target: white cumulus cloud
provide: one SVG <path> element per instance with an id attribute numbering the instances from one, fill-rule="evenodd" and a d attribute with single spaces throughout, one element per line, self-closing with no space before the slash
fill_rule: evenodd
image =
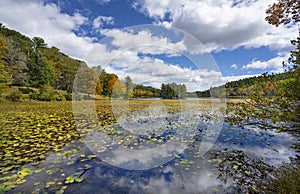
<path id="1" fill-rule="evenodd" d="M 74 13 L 72 16 L 61 12 L 61 9 L 55 4 L 45 4 L 40 1 L 29 0 L 29 1 L 12 0 L 10 1 L 0 1 L 0 17 L 3 24 L 8 27 L 16 30 L 32 38 L 38 36 L 43 38 L 49 46 L 55 46 L 61 49 L 65 53 L 75 58 L 82 59 L 88 51 L 93 49 L 92 38 L 86 37 L 79 37 L 73 32 L 89 20 L 79 13 Z"/>
<path id="2" fill-rule="evenodd" d="M 282 67 L 282 62 L 287 60 L 287 56 L 277 56 L 279 57 L 272 58 L 266 61 L 254 60 L 252 62 L 248 64 L 243 66 L 242 68 L 247 70 L 250 69 L 275 69 L 280 70 L 284 67 Z"/>
<path id="3" fill-rule="evenodd" d="M 175 54 L 186 50 L 186 48 L 183 43 L 183 41 L 181 41 L 174 43 L 170 41 L 167 37 L 160 37 L 155 35 L 151 32 L 147 30 L 140 30 L 136 33 L 119 29 L 103 29 L 102 31 L 101 29 L 101 34 L 106 36 L 107 37 L 111 37 L 113 38 L 112 45 L 116 46 L 117 47 L 121 50 L 135 47 L 136 52 L 156 54 Z"/>
<path id="4" fill-rule="evenodd" d="M 111 16 L 99 16 L 93 20 L 93 28 L 97 28 L 101 27 L 105 24 L 113 25 L 114 23 L 114 18 Z"/>
<path id="5" fill-rule="evenodd" d="M 275 2 L 275 0 L 261 0 L 257 1 L 251 0 L 238 1 L 222 0 L 210 1 L 212 0 L 187 0 L 183 1 L 179 0 L 154 0 L 148 1 L 142 0 L 138 0 L 133 4 L 134 7 L 148 16 L 154 18 L 162 25 L 169 27 L 171 26 L 179 28 L 190 33 L 206 45 L 209 51 L 215 51 L 235 49 L 239 47 L 254 48 L 258 48 L 262 46 L 266 46 L 272 49 L 278 49 L 287 51 L 291 48 L 289 40 L 297 36 L 297 27 L 296 25 L 289 27 L 281 26 L 277 28 L 270 25 L 264 19 L 266 15 L 265 12 L 269 5 Z"/>

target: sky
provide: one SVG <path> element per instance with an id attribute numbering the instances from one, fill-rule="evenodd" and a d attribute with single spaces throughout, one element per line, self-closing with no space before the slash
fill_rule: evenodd
<path id="1" fill-rule="evenodd" d="M 53 46 L 58 47 L 60 51 L 74 58 L 85 61 L 89 66 L 101 65 L 108 73 L 115 73 L 122 79 L 129 75 L 135 83 L 149 85 L 159 88 L 161 84 L 174 82 L 185 84 L 189 91 L 203 90 L 233 80 L 259 75 L 265 72 L 274 73 L 283 72 L 282 61 L 287 60 L 289 53 L 293 48 L 289 41 L 297 37 L 297 26 L 293 25 L 275 27 L 268 24 L 265 20 L 265 10 L 276 0 L 154 0 L 19 0 L 0 0 L 0 22 L 7 27 L 18 31 L 32 38 L 37 36 L 43 38 L 49 47 Z"/>

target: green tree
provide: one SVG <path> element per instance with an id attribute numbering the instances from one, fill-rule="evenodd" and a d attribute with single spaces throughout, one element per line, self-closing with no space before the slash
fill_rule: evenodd
<path id="1" fill-rule="evenodd" d="M 47 60 L 45 56 L 43 54 L 41 50 L 44 48 L 46 48 L 46 44 L 42 38 L 35 37 L 32 41 L 33 41 L 33 50 L 30 56 L 31 60 L 28 65 L 28 69 L 30 77 L 30 84 L 35 87 L 40 87 L 46 85 L 52 85 L 56 81 L 56 77 L 53 68 Z"/>
<path id="2" fill-rule="evenodd" d="M 171 84 L 162 84 L 161 89 L 161 97 L 164 99 L 171 99 L 176 97 L 176 94 L 174 90 L 171 86 Z"/>
<path id="3" fill-rule="evenodd" d="M 35 37 L 32 39 L 33 45 L 33 50 L 37 51 L 43 48 L 46 48 L 47 46 L 47 45 L 43 39 L 39 37 Z"/>
<path id="4" fill-rule="evenodd" d="M 78 68 L 81 62 L 81 61 L 73 59 L 66 55 L 60 52 L 58 48 L 54 47 L 50 47 L 52 48 L 46 48 L 42 49 L 42 52 L 53 69 L 57 78 L 55 83 L 54 85 L 56 89 L 65 90 L 69 92 L 69 93 L 72 92 L 73 88 L 73 82 Z"/>
<path id="5" fill-rule="evenodd" d="M 187 93 L 187 89 L 185 85 L 184 84 L 180 85 L 182 84 L 170 83 L 172 84 L 162 84 L 161 89 L 161 96 L 163 99 L 184 98 L 186 97 Z"/>

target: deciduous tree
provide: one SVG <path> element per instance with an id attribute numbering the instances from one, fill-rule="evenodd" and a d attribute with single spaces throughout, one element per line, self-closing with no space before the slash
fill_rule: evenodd
<path id="1" fill-rule="evenodd" d="M 296 40 L 291 40 L 291 43 L 295 46 L 295 50 L 291 51 L 291 56 L 290 54 L 289 62 L 297 67 L 300 63 L 300 28 L 299 24 L 300 20 L 300 1 L 298 0 L 278 0 L 277 2 L 269 6 L 269 7 L 266 11 L 267 15 L 266 20 L 269 24 L 277 26 L 282 25 L 286 25 L 291 23 L 297 25 L 298 23 L 298 36 Z"/>

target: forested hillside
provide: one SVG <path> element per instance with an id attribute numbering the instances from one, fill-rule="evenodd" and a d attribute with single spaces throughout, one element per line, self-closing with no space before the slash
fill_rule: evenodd
<path id="1" fill-rule="evenodd" d="M 120 91 L 125 91 L 125 84 L 119 80 L 117 75 L 107 73 L 99 67 L 95 68 L 90 68 L 82 61 L 76 60 L 59 51 L 59 48 L 53 47 L 49 48 L 43 39 L 39 37 L 35 37 L 31 39 L 14 30 L 9 29 L 2 25 L 0 27 L 0 51 L 1 55 L 0 60 L 0 94 L 5 90 L 11 91 L 6 98 L 17 101 L 22 97 L 22 94 L 28 94 L 30 99 L 43 100 L 60 100 L 64 98 L 70 99 L 70 93 L 72 92 L 74 79 L 79 66 L 80 66 L 83 73 L 79 75 L 83 79 L 90 85 L 81 92 L 88 94 L 95 94 L 107 96 L 111 95 L 113 87 L 121 87 Z M 10 90 L 7 88 L 14 88 L 16 87 L 20 88 L 17 90 Z M 97 85 L 93 88 L 89 86 L 95 84 Z M 97 75 L 101 75 L 99 80 Z M 59 89 L 63 92 L 58 92 Z"/>
<path id="2" fill-rule="evenodd" d="M 85 94 L 90 98 L 92 94 L 104 97 L 122 97 L 126 98 L 147 97 L 180 98 L 185 97 L 186 91 L 185 85 L 177 85 L 176 83 L 168 84 L 163 84 L 161 90 L 153 87 L 134 84 L 131 78 L 128 75 L 124 80 L 120 80 L 117 75 L 108 73 L 99 66 L 90 68 L 82 61 L 74 59 L 63 53 L 57 47 L 48 47 L 46 42 L 41 37 L 35 37 L 31 39 L 14 30 L 9 29 L 2 25 L 0 27 L 0 51 L 1 55 L 0 62 L 0 94 L 6 99 L 13 101 L 17 101 L 22 99 L 47 100 L 70 100 L 73 89 L 73 84 L 76 74 L 81 81 L 85 83 L 78 92 Z M 3 96 L 3 91 L 7 91 Z"/>
<path id="3" fill-rule="evenodd" d="M 293 98 L 300 99 L 299 93 L 296 92 L 300 90 L 299 86 L 300 82 L 297 76 L 297 71 L 288 71 L 283 73 L 277 74 L 271 74 L 265 73 L 261 75 L 243 79 L 236 81 L 231 81 L 220 87 L 225 87 L 227 92 L 226 96 L 230 98 L 239 98 L 248 97 L 256 92 L 261 94 L 263 96 L 281 96 Z M 218 90 L 219 86 L 208 90 L 196 92 L 198 97 L 211 97 L 211 90 Z"/>
<path id="4" fill-rule="evenodd" d="M 14 86 L 25 87 L 29 90 L 26 92 L 23 90 L 24 93 L 31 93 L 31 98 L 43 98 L 43 90 L 48 90 L 49 93 L 53 93 L 51 97 L 60 98 L 55 94 L 54 89 L 68 91 L 66 92 L 71 92 L 74 78 L 78 67 L 81 61 L 75 60 L 60 52 L 58 48 L 53 47 L 49 49 L 42 38 L 36 37 L 31 39 L 23 35 L 16 31 L 7 28 L 1 25 L 0 30 L 0 50 L 1 56 L 0 60 L 1 68 L 1 92 L 6 88 Z M 16 99 L 20 94 L 19 90 L 10 95 L 15 95 Z M 37 88 L 38 90 L 30 89 L 32 88 Z"/>
<path id="5" fill-rule="evenodd" d="M 71 93 L 73 90 L 73 83 L 76 75 L 87 84 L 81 88 L 80 92 L 89 96 L 93 94 L 104 97 L 122 97 L 126 98 L 147 97 L 161 97 L 166 99 L 192 97 L 195 97 L 195 93 L 199 97 L 211 97 L 211 91 L 218 91 L 219 86 L 209 90 L 192 93 L 187 93 L 187 89 L 184 84 L 180 85 L 175 83 L 163 84 L 160 89 L 155 88 L 148 86 L 138 85 L 133 83 L 132 79 L 128 75 L 124 80 L 120 80 L 117 75 L 108 73 L 100 67 L 89 68 L 84 61 L 74 59 L 63 53 L 57 47 L 48 47 L 44 40 L 38 36 L 31 39 L 14 30 L 9 29 L 2 25 L 0 27 L 0 94 L 6 99 L 16 101 L 23 99 L 46 100 L 71 100 Z M 299 99 L 299 95 L 295 95 L 299 89 L 299 78 L 296 76 L 298 69 L 295 71 L 289 71 L 279 74 L 271 74 L 265 73 L 260 76 L 229 82 L 225 84 L 227 93 L 226 96 L 239 98 L 244 97 L 248 97 L 254 93 L 259 93 L 263 96 L 265 95 L 290 97 Z M 80 65 L 80 71 L 77 70 Z"/>

